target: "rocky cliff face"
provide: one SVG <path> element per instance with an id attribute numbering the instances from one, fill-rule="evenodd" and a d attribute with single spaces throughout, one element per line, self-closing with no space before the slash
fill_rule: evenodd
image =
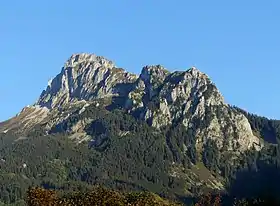
<path id="1" fill-rule="evenodd" d="M 49 82 L 47 89 L 43 91 L 39 99 L 36 104 L 51 109 L 58 107 L 77 100 L 89 100 L 111 96 L 123 95 L 125 91 L 124 84 L 130 85 L 128 84 L 135 82 L 137 76 L 129 73 L 115 66 L 113 62 L 102 57 L 91 54 L 86 54 L 77 54 L 73 55 L 68 59 L 59 75 Z"/>
<path id="2" fill-rule="evenodd" d="M 32 122 L 29 121 L 29 127 L 35 124 L 46 122 L 49 128 L 68 118 L 71 114 L 71 110 L 66 108 L 72 108 L 73 105 L 77 105 L 81 113 L 85 106 L 101 99 L 118 97 L 124 101 L 120 106 L 128 112 L 138 118 L 145 120 L 152 126 L 158 129 L 162 127 L 181 123 L 185 126 L 186 130 L 192 130 L 196 138 L 197 148 L 202 148 L 205 142 L 209 139 L 215 140 L 219 148 L 228 150 L 239 151 L 243 151 L 253 147 L 254 144 L 257 149 L 261 148 L 259 140 L 253 133 L 249 123 L 245 116 L 232 108 L 225 102 L 223 97 L 208 76 L 197 69 L 193 67 L 185 71 L 170 72 L 160 65 L 150 66 L 145 66 L 142 70 L 140 75 L 131 74 L 120 68 L 116 67 L 114 63 L 102 57 L 87 53 L 72 55 L 67 61 L 61 71 L 49 84 L 33 107 L 32 114 Z M 18 121 L 27 122 L 23 120 L 27 116 L 26 111 L 18 115 Z M 6 122 L 2 126 L 2 132 L 10 128 Z M 79 128 L 83 128 L 82 122 L 90 122 L 81 120 L 79 123 Z"/>
<path id="3" fill-rule="evenodd" d="M 250 148 L 254 145 L 257 149 L 261 148 L 258 138 L 253 135 L 250 125 L 245 116 L 235 111 L 225 102 L 223 97 L 216 87 L 211 81 L 208 76 L 194 67 L 186 71 L 169 73 L 167 70 L 160 66 L 152 66 L 143 68 L 142 72 L 136 83 L 134 89 L 128 94 L 128 102 L 125 107 L 132 111 L 140 111 L 139 117 L 150 122 L 152 126 L 158 128 L 172 124 L 182 122 L 186 129 L 194 129 L 198 147 L 202 147 L 205 142 L 209 139 L 215 140 L 220 148 L 226 147 L 227 150 L 246 150 Z"/>

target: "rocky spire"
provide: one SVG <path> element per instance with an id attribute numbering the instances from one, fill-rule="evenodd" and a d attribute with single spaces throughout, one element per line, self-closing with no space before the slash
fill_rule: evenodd
<path id="1" fill-rule="evenodd" d="M 142 72 L 141 70 L 140 79 L 141 79 L 145 82 L 151 82 L 149 83 L 158 82 L 163 82 L 163 81 L 170 72 L 162 66 L 160 65 L 150 65 L 152 66 L 147 66 L 143 67 Z"/>
<path id="2" fill-rule="evenodd" d="M 50 82 L 46 90 L 43 91 L 39 99 L 36 104 L 42 106 L 44 106 L 50 109 L 70 102 L 74 100 L 89 100 L 102 97 L 116 95 L 120 94 L 119 88 L 116 88 L 118 83 L 126 83 L 135 81 L 137 75 L 130 74 L 122 69 L 116 68 L 115 64 L 111 61 L 103 57 L 92 54 L 83 53 L 79 54 L 73 54 L 66 62 L 60 74 L 59 74 Z"/>
<path id="3" fill-rule="evenodd" d="M 70 58 L 66 61 L 64 65 L 64 69 L 68 68 L 69 67 L 74 67 L 83 63 L 85 63 L 89 64 L 89 63 L 102 65 L 105 67 L 110 67 L 108 68 L 116 67 L 113 62 L 109 60 L 104 57 L 95 55 L 96 54 L 82 53 L 78 53 L 70 56 Z"/>

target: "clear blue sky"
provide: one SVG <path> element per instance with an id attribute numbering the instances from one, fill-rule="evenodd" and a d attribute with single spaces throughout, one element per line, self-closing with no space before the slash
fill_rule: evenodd
<path id="1" fill-rule="evenodd" d="M 16 114 L 26 105 L 34 103 L 47 84 L 47 80 L 59 73 L 65 61 L 72 53 L 83 52 L 88 52 L 104 56 L 114 61 L 119 67 L 123 67 L 132 72 L 139 73 L 143 65 L 152 64 L 161 64 L 170 69 L 186 69 L 194 65 L 211 77 L 225 97 L 227 102 L 241 107 L 251 112 L 270 117 L 280 119 L 280 29 L 279 25 L 280 17 L 280 0 L 260 1 L 253 0 L 217 1 L 200 1 L 178 0 L 174 1 L 156 0 L 143 0 L 139 1 L 125 0 L 78 0 L 51 0 L 45 1 L 25 0 L 2 1 L 0 5 L 0 79 L 0 120 L 6 119 Z"/>

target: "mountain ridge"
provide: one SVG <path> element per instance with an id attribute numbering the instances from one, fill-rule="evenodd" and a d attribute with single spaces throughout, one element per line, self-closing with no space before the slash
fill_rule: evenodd
<path id="1" fill-rule="evenodd" d="M 112 75 L 116 73 L 124 73 L 125 77 L 129 79 L 130 77 L 133 78 L 131 81 L 137 81 L 138 79 L 144 81 L 144 82 L 153 77 L 159 78 L 163 78 L 170 74 L 178 73 L 180 71 L 170 72 L 161 65 L 147 65 L 143 67 L 139 75 L 129 72 L 128 72 L 121 68 L 116 67 L 114 63 L 102 56 L 98 56 L 94 54 L 82 53 L 78 53 L 73 55 L 65 62 L 64 66 L 59 74 L 48 82 L 48 87 L 44 90 L 35 104 L 35 105 L 46 106 L 43 101 L 48 101 L 48 98 L 43 98 L 44 94 L 48 88 L 52 87 L 52 83 L 55 84 L 55 81 L 61 81 L 61 88 L 64 88 L 68 86 L 71 78 L 76 79 L 80 75 L 87 75 L 88 79 L 84 79 L 84 85 L 86 81 L 93 80 L 93 84 L 99 84 L 102 80 L 104 81 Z M 201 77 L 205 77 L 210 78 L 206 75 L 194 67 L 192 67 L 186 71 L 182 71 L 190 74 L 197 78 Z M 91 97 L 82 97 L 88 100 Z M 53 93 L 57 92 L 54 87 Z M 68 91 L 72 94 L 73 92 Z M 116 69 L 113 71 L 110 70 Z M 51 106 L 47 106 L 49 108 Z"/>
<path id="2" fill-rule="evenodd" d="M 187 130 L 191 129 L 197 122 L 204 125 L 204 129 L 200 128 L 194 129 L 198 147 L 201 147 L 209 138 L 215 140 L 220 148 L 224 147 L 224 134 L 233 137 L 227 144 L 230 150 L 234 150 L 239 147 L 241 151 L 246 150 L 254 145 L 258 150 L 262 147 L 260 142 L 256 136 L 254 136 L 248 121 L 244 115 L 231 109 L 224 99 L 222 95 L 207 75 L 193 66 L 185 71 L 178 71 L 170 72 L 161 65 L 144 66 L 141 71 L 140 75 L 130 73 L 121 68 L 117 68 L 113 62 L 103 57 L 92 54 L 83 53 L 79 54 L 73 54 L 66 62 L 60 73 L 51 81 L 49 82 L 47 87 L 41 94 L 38 100 L 32 107 L 26 108 L 18 115 L 20 127 L 29 129 L 45 120 L 49 116 L 53 116 L 57 120 L 52 119 L 53 124 L 48 127 L 50 128 L 69 117 L 70 113 L 66 111 L 62 112 L 60 110 L 68 105 L 75 104 L 82 105 L 80 113 L 91 102 L 102 99 L 109 99 L 112 107 L 116 106 L 126 110 L 130 114 L 142 120 L 149 122 L 150 125 L 156 128 L 160 128 L 180 122 L 184 125 Z M 29 110 L 31 113 L 24 117 L 25 110 Z M 9 130 L 9 126 L 3 127 L 2 132 Z M 53 113 L 61 113 L 57 117 Z M 22 122 L 27 122 L 25 123 L 22 127 Z M 67 116 L 63 115 L 67 112 Z M 199 142 L 203 142 L 201 146 Z"/>

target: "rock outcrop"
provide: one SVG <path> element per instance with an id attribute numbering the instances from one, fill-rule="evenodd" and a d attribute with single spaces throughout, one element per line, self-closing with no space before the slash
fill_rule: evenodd
<path id="1" fill-rule="evenodd" d="M 73 55 L 69 58 L 62 69 L 61 73 L 54 78 L 49 84 L 46 90 L 44 90 L 36 104 L 42 106 L 52 109 L 77 100 L 89 100 L 111 96 L 119 95 L 123 95 L 124 91 L 123 85 L 133 83 L 137 78 L 137 76 L 129 73 L 120 68 L 116 67 L 113 62 L 108 60 L 103 57 L 97 56 L 93 54 L 87 54 L 83 53 Z"/>
<path id="2" fill-rule="evenodd" d="M 160 66 L 143 68 L 135 88 L 128 94 L 128 102 L 126 106 L 130 111 L 140 110 L 140 118 L 150 121 L 152 126 L 158 128 L 172 124 L 182 122 L 186 129 L 194 129 L 196 134 L 197 144 L 202 146 L 209 138 L 215 140 L 220 148 L 226 147 L 227 150 L 246 150 L 254 146 L 259 150 L 261 146 L 258 138 L 253 135 L 250 125 L 245 116 L 233 110 L 225 101 L 223 97 L 216 87 L 207 75 L 201 72 L 194 67 L 186 71 L 169 73 L 167 70 Z"/>

